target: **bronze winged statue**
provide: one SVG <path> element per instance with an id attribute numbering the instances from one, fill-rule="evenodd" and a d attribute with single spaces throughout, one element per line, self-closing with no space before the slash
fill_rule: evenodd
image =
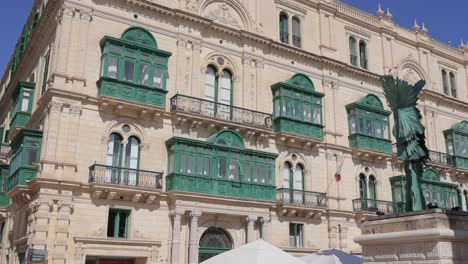
<path id="1" fill-rule="evenodd" d="M 388 75 L 381 78 L 385 97 L 393 113 L 395 123 L 392 132 L 396 139 L 398 156 L 404 163 L 406 178 L 406 201 L 405 210 L 408 212 L 426 209 L 426 202 L 421 187 L 421 182 L 423 171 L 423 166 L 429 158 L 429 152 L 426 146 L 425 139 L 425 129 L 421 122 L 422 116 L 418 108 L 416 107 L 419 94 L 427 82 L 421 80 L 412 86 L 405 81 Z"/>

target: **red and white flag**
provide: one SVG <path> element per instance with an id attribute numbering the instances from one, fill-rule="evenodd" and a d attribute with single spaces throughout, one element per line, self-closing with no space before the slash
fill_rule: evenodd
<path id="1" fill-rule="evenodd" d="M 343 156 L 343 158 L 337 169 L 337 170 L 335 174 L 335 178 L 336 182 L 342 181 L 341 180 L 341 173 L 345 158 Z"/>

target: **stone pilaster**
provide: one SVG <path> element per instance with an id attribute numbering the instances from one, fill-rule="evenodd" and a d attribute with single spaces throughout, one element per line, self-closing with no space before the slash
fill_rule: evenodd
<path id="1" fill-rule="evenodd" d="M 53 264 L 65 264 L 66 258 L 68 240 L 70 224 L 70 217 L 73 209 L 73 205 L 71 201 L 59 201 L 57 205 L 57 219 L 55 239 L 54 245 Z"/>
<path id="2" fill-rule="evenodd" d="M 247 226 L 247 243 L 249 243 L 255 241 L 255 232 L 254 225 L 257 220 L 257 217 L 255 216 L 248 216 L 245 218 L 245 222 Z"/>
<path id="3" fill-rule="evenodd" d="M 262 217 L 260 223 L 261 223 L 261 227 L 262 239 L 268 242 L 271 240 L 270 233 L 270 229 L 271 217 Z"/>
<path id="4" fill-rule="evenodd" d="M 41 250 L 45 250 L 47 245 L 50 212 L 53 205 L 51 201 L 47 201 L 35 200 L 30 205 L 31 213 L 28 225 L 30 241 L 29 239 L 28 243 L 29 247 Z"/>
<path id="5" fill-rule="evenodd" d="M 192 211 L 189 215 L 190 219 L 190 231 L 189 252 L 189 264 L 197 264 L 198 262 L 198 222 L 200 215 L 201 217 L 201 212 L 196 211 Z"/>
<path id="6" fill-rule="evenodd" d="M 174 264 L 179 264 L 180 262 L 180 244 L 181 218 L 183 212 L 178 210 L 171 210 L 171 215 L 173 219 L 172 242 L 171 259 L 171 263 Z"/>

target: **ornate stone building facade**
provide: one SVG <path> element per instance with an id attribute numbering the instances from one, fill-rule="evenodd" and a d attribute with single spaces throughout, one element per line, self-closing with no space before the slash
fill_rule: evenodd
<path id="1" fill-rule="evenodd" d="M 298 256 L 333 247 L 360 255 L 362 249 L 352 240 L 360 231 L 361 218 L 377 213 L 393 213 L 403 208 L 402 186 L 405 180 L 392 146 L 391 135 L 392 118 L 383 98 L 379 76 L 391 73 L 411 83 L 423 78 L 428 82 L 420 100 L 432 160 L 427 166 L 424 189 L 427 201 L 438 203 L 439 207 L 468 209 L 468 48 L 464 43 L 457 49 L 432 39 L 424 25 L 408 30 L 396 25 L 389 10 L 372 15 L 335 0 L 49 0 L 37 0 L 0 84 L 1 179 L 3 184 L 0 263 L 21 263 L 25 259 L 47 259 L 47 263 L 105 264 L 112 263 L 197 263 L 214 255 L 260 238 Z M 341 164 L 342 181 L 335 182 L 335 173 Z"/>

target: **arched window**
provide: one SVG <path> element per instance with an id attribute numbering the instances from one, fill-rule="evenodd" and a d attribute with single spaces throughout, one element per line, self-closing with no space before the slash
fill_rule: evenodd
<path id="1" fill-rule="evenodd" d="M 119 167 L 121 165 L 122 153 L 122 143 L 123 139 L 120 135 L 116 133 L 112 133 L 109 138 L 108 142 L 107 151 L 107 158 L 106 165 L 115 167 Z"/>
<path id="2" fill-rule="evenodd" d="M 124 175 L 125 173 L 123 180 L 125 184 L 130 185 L 132 186 L 137 185 L 137 171 L 139 168 L 139 160 L 140 150 L 139 146 L 140 144 L 139 140 L 135 137 L 131 136 L 128 140 L 125 151 L 125 166 L 124 166 L 126 169 Z"/>
<path id="3" fill-rule="evenodd" d="M 360 198 L 365 199 L 367 198 L 367 185 L 366 176 L 364 174 L 360 174 L 359 179 L 359 180 Z"/>
<path id="4" fill-rule="evenodd" d="M 292 175 L 292 167 L 290 163 L 289 162 L 285 162 L 283 168 L 283 188 L 291 189 Z"/>
<path id="5" fill-rule="evenodd" d="M 292 20 L 292 41 L 294 46 L 297 47 L 301 48 L 301 23 L 299 18 L 295 16 L 294 16 Z"/>
<path id="6" fill-rule="evenodd" d="M 350 63 L 355 66 L 358 66 L 357 59 L 356 40 L 352 35 L 349 39 L 349 45 L 350 59 Z"/>
<path id="7" fill-rule="evenodd" d="M 374 176 L 372 175 L 370 176 L 369 177 L 369 197 L 367 198 L 375 200 L 377 199 L 376 190 L 376 180 Z"/>
<path id="8" fill-rule="evenodd" d="M 280 37 L 280 41 L 283 43 L 289 43 L 289 39 L 288 18 L 287 14 L 283 12 L 280 13 L 279 21 L 279 25 L 280 33 L 279 31 Z"/>
<path id="9" fill-rule="evenodd" d="M 232 76 L 231 72 L 227 70 L 223 70 L 221 76 L 217 78 L 216 69 L 214 66 L 209 65 L 207 68 L 205 78 L 205 100 L 212 102 L 212 104 L 208 102 L 204 103 L 203 107 L 205 112 L 212 116 L 215 116 L 222 119 L 230 120 L 231 116 L 232 94 Z"/>
<path id="10" fill-rule="evenodd" d="M 456 81 L 455 74 L 452 72 L 450 72 L 449 76 L 450 80 L 451 94 L 452 95 L 450 96 L 457 97 L 457 92 Z"/>
<path id="11" fill-rule="evenodd" d="M 304 178 L 304 170 L 302 165 L 301 164 L 297 164 L 293 174 L 294 176 L 293 188 L 294 190 L 293 198 L 295 203 L 299 203 L 301 204 L 304 200 L 304 194 L 303 190 L 304 188 L 303 184 Z"/>
<path id="12" fill-rule="evenodd" d="M 443 88 L 444 94 L 449 95 L 449 84 L 448 75 L 446 71 L 444 70 L 442 70 L 442 74 Z"/>
<path id="13" fill-rule="evenodd" d="M 214 227 L 209 227 L 203 234 L 200 239 L 199 246 L 199 261 L 200 263 L 209 259 L 217 255 L 225 252 L 232 249 L 233 244 L 229 236 L 223 229 Z"/>
<path id="14" fill-rule="evenodd" d="M 367 69 L 367 55 L 366 44 L 365 42 L 361 40 L 359 43 L 359 47 L 360 61 L 360 66 L 365 69 Z"/>

